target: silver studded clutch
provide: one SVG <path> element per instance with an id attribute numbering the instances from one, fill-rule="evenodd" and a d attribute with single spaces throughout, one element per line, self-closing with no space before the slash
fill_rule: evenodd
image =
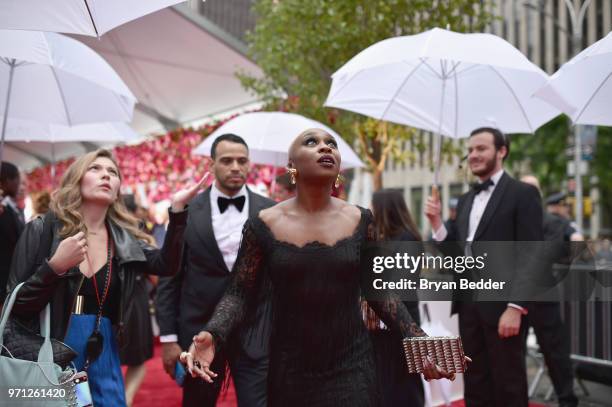
<path id="1" fill-rule="evenodd" d="M 430 356 L 434 363 L 448 372 L 458 373 L 462 373 L 466 370 L 466 365 L 461 338 L 457 336 L 453 337 L 448 336 L 444 337 L 411 337 L 403 339 L 403 345 L 409 373 L 423 373 L 423 358 Z"/>

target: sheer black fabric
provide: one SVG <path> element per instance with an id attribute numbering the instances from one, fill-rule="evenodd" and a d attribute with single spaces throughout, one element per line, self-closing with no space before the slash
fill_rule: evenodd
<path id="1" fill-rule="evenodd" d="M 252 218 L 244 225 L 243 238 L 234 270 L 233 280 L 216 309 L 213 317 L 204 329 L 214 334 L 216 346 L 224 346 L 233 329 L 242 320 L 248 300 L 254 296 L 255 287 L 266 286 L 258 283 L 261 279 L 270 279 L 273 299 L 273 311 L 268 400 L 270 406 L 374 406 L 378 404 L 374 359 L 369 335 L 364 323 L 360 301 L 360 277 L 359 273 L 360 247 L 362 243 L 373 239 L 372 216 L 369 210 L 362 209 L 361 219 L 354 233 L 331 246 L 318 242 L 311 242 L 302 247 L 275 239 L 271 231 L 259 217 Z M 405 336 L 424 335 L 412 319 L 402 302 L 392 298 L 369 304 L 385 323 Z"/>

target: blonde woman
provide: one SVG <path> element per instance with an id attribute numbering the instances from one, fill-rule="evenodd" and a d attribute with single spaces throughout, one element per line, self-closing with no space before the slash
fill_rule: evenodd
<path id="1" fill-rule="evenodd" d="M 205 181 L 206 176 L 196 184 L 178 192 L 173 196 L 168 231 L 164 246 L 159 250 L 152 246 L 152 239 L 138 228 L 137 220 L 128 213 L 120 197 L 121 175 L 117 164 L 108 150 L 98 150 L 81 156 L 68 169 L 62 178 L 60 188 L 54 192 L 50 212 L 44 218 L 38 217 L 27 225 L 17 245 L 8 284 L 10 290 L 21 282 L 25 282 L 18 295 L 12 314 L 23 320 L 35 320 L 47 304 L 51 303 L 52 337 L 62 340 L 74 349 L 78 355 L 74 362 L 79 370 L 87 369 L 94 405 L 126 405 L 119 361 L 117 339 L 133 327 L 124 325 L 125 315 L 131 308 L 135 282 L 145 274 L 171 275 L 177 271 L 186 219 L 185 207 Z M 51 241 L 48 257 L 41 264 L 34 264 L 41 242 Z M 51 230 L 52 237 L 42 235 Z"/>

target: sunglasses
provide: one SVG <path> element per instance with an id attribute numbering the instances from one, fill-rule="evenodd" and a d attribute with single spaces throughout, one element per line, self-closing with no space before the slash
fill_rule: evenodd
<path id="1" fill-rule="evenodd" d="M 101 354 L 103 350 L 103 336 L 99 331 L 95 330 L 90 336 L 87 341 L 86 346 L 86 352 L 87 360 L 90 364 L 97 360 Z"/>

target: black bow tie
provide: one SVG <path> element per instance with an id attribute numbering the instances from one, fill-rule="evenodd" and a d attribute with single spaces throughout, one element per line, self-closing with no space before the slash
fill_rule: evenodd
<path id="1" fill-rule="evenodd" d="M 487 190 L 489 187 L 494 185 L 494 183 L 491 179 L 487 179 L 486 181 L 480 183 L 476 183 L 472 184 L 472 187 L 476 194 L 478 194 L 483 191 Z"/>
<path id="2" fill-rule="evenodd" d="M 241 213 L 245 203 L 246 198 L 244 195 L 235 198 L 231 198 L 218 197 L 217 201 L 220 212 L 223 213 L 226 211 L 229 206 L 233 204 Z"/>

